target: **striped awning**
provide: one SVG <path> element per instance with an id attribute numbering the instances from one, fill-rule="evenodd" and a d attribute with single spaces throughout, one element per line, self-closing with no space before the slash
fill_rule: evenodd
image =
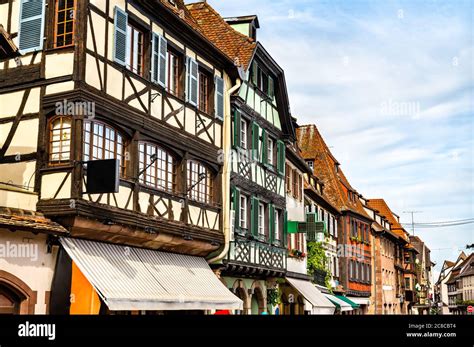
<path id="1" fill-rule="evenodd" d="M 329 294 L 324 294 L 335 306 L 343 312 L 346 311 L 352 311 L 353 309 L 351 305 L 344 301 L 340 299 L 333 295 Z"/>
<path id="2" fill-rule="evenodd" d="M 68 238 L 61 238 L 60 242 L 66 251 L 111 311 L 160 310 L 201 310 L 224 309 L 242 309 L 243 305 L 242 301 L 228 290 L 224 284 L 214 274 L 204 258 L 125 246 L 85 240 Z"/>
<path id="3" fill-rule="evenodd" d="M 369 298 L 359 297 L 348 296 L 347 298 L 355 303 L 359 305 L 368 305 L 370 304 L 370 300 Z"/>
<path id="4" fill-rule="evenodd" d="M 348 298 L 342 295 L 335 295 L 338 299 L 342 300 L 349 304 L 354 309 L 358 309 L 360 307 L 359 304 L 358 304 L 354 302 Z"/>
<path id="5" fill-rule="evenodd" d="M 335 309 L 335 305 L 330 302 L 316 287 L 315 285 L 308 281 L 292 278 L 287 277 L 286 279 L 298 292 L 302 294 L 305 299 L 310 302 L 313 307 L 312 314 L 334 314 Z"/>

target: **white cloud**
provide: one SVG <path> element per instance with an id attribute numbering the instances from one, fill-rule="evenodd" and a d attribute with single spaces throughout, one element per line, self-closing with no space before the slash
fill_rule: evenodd
<path id="1" fill-rule="evenodd" d="M 421 209 L 423 221 L 460 219 L 474 216 L 474 191 L 473 162 L 474 153 L 473 98 L 473 70 L 472 23 L 469 2 L 446 3 L 423 1 L 411 3 L 358 1 L 354 2 L 269 0 L 259 1 L 241 1 L 210 2 L 227 16 L 255 13 L 259 16 L 261 28 L 258 34 L 259 39 L 285 71 L 293 115 L 297 116 L 301 124 L 316 123 L 338 160 L 352 185 L 367 197 L 384 197 L 406 222 L 407 217 L 401 213 L 406 209 Z M 474 226 L 420 232 L 430 248 L 437 249 L 444 246 L 458 248 L 474 241 Z M 383 112 L 382 106 L 390 101 L 401 104 L 411 102 L 419 106 L 419 114 Z M 440 264 L 447 252 L 437 251 L 432 254 Z M 403 10 L 403 18 L 398 17 L 399 9 Z M 294 15 L 289 19 L 290 9 Z"/>

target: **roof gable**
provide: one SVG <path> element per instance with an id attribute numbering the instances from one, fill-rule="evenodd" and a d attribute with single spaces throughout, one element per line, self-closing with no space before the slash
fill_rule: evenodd
<path id="1" fill-rule="evenodd" d="M 305 125 L 297 128 L 296 132 L 298 144 L 301 150 L 302 155 L 305 160 L 314 160 L 314 173 L 325 183 L 325 191 L 327 191 L 330 202 L 334 205 L 341 211 L 350 211 L 370 220 L 373 220 L 367 213 L 359 199 L 359 194 L 351 186 L 348 180 L 340 167 L 340 164 L 332 154 L 319 131 L 315 125 Z M 348 196 L 348 191 L 353 192 L 355 196 L 352 202 Z"/>
<path id="2" fill-rule="evenodd" d="M 198 2 L 186 5 L 186 8 L 190 15 L 197 24 L 204 35 L 225 54 L 238 65 L 242 66 L 244 70 L 248 69 L 256 47 L 256 43 L 250 38 L 233 29 L 207 2 Z"/>

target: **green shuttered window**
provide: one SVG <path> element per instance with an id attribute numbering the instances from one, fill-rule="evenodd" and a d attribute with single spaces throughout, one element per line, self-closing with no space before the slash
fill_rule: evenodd
<path id="1" fill-rule="evenodd" d="M 233 137 L 233 143 L 235 148 L 236 148 L 240 147 L 241 143 L 241 137 L 240 139 L 241 133 L 241 115 L 239 110 L 235 109 L 234 110 L 234 117 L 233 128 L 234 132 Z"/>
<path id="2" fill-rule="evenodd" d="M 256 160 L 260 160 L 260 148 L 259 144 L 260 140 L 260 128 L 256 122 L 252 123 L 252 158 Z"/>
<path id="3" fill-rule="evenodd" d="M 285 143 L 279 140 L 277 142 L 277 170 L 279 174 L 284 175 L 285 173 Z"/>
<path id="4" fill-rule="evenodd" d="M 238 188 L 234 187 L 232 187 L 233 203 L 233 207 L 235 215 L 235 219 L 234 222 L 235 228 L 239 228 L 240 226 L 240 191 Z"/>
<path id="5" fill-rule="evenodd" d="M 274 241 L 275 237 L 275 230 L 276 232 L 275 225 L 275 209 L 273 204 L 270 204 L 269 207 L 269 242 L 271 243 Z"/>
<path id="6" fill-rule="evenodd" d="M 43 48 L 45 14 L 45 0 L 21 0 L 20 4 L 19 37 L 19 49 L 22 54 L 39 50 Z"/>
<path id="7" fill-rule="evenodd" d="M 258 229 L 259 225 L 259 216 L 258 212 L 259 206 L 259 199 L 255 197 L 251 197 L 251 229 L 252 235 L 257 236 L 259 233 Z"/>
<path id="8" fill-rule="evenodd" d="M 261 156 L 263 165 L 268 163 L 268 135 L 266 130 L 264 128 L 262 131 L 262 154 Z"/>

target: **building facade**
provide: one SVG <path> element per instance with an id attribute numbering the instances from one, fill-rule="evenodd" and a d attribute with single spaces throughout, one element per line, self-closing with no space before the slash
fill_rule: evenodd
<path id="1" fill-rule="evenodd" d="M 372 216 L 373 220 L 372 228 L 374 237 L 373 250 L 374 254 L 373 261 L 373 270 L 375 281 L 372 291 L 373 313 L 378 314 L 399 314 L 403 313 L 404 303 L 403 278 L 402 253 L 401 251 L 406 243 L 405 239 L 391 229 L 392 227 L 388 219 L 380 214 L 379 209 L 385 212 L 388 207 L 382 199 L 374 199 L 368 200 L 362 199 L 367 213 Z"/>
<path id="2" fill-rule="evenodd" d="M 337 238 L 338 240 L 338 219 L 340 214 L 336 207 L 331 204 L 325 196 L 324 189 L 324 184 L 314 175 L 313 170 L 309 174 L 305 176 L 305 210 L 307 214 L 313 214 L 316 220 L 324 223 L 323 232 L 317 234 L 317 242 L 321 242 L 325 251 L 326 261 L 326 272 L 328 275 L 328 283 L 330 288 L 335 289 L 339 287 L 339 270 L 338 247 Z M 311 162 L 308 160 L 309 167 L 311 168 Z M 324 283 L 318 283 L 321 285 Z"/>
<path id="3" fill-rule="evenodd" d="M 358 313 L 365 313 L 369 311 L 372 280 L 372 254 L 371 241 L 372 235 L 370 227 L 372 220 L 365 211 L 359 198 L 359 194 L 351 186 L 340 168 L 340 164 L 332 154 L 315 125 L 307 125 L 298 127 L 297 132 L 298 143 L 301 149 L 303 158 L 308 162 L 313 162 L 313 171 L 324 184 L 325 190 L 330 201 L 341 213 L 338 222 L 337 230 L 338 236 L 338 246 L 344 248 L 338 258 L 340 283 L 344 289 L 346 296 L 360 306 Z"/>
<path id="4" fill-rule="evenodd" d="M 229 154 L 229 174 L 231 198 L 230 232 L 231 236 L 229 251 L 222 263 L 222 276 L 228 287 L 245 302 L 243 313 L 259 314 L 265 312 L 273 313 L 277 307 L 276 301 L 267 308 L 267 292 L 274 292 L 278 290 L 278 279 L 283 280 L 287 266 L 286 238 L 284 232 L 286 209 L 285 179 L 285 141 L 294 137 L 283 70 L 256 39 L 256 30 L 258 23 L 256 16 L 248 16 L 237 21 L 233 20 L 226 21 L 206 2 L 188 5 L 188 9 L 198 23 L 203 23 L 203 33 L 234 61 L 239 62 L 243 82 L 234 89 L 231 96 L 232 114 L 228 127 L 232 140 L 225 152 Z"/>
<path id="5" fill-rule="evenodd" d="M 23 237 L 40 249 L 44 271 L 24 274 L 26 269 L 16 269 L 16 264 L 10 263 L 1 278 L 17 278 L 29 285 L 15 291 L 20 298 L 37 290 L 38 312 L 44 312 L 47 304 L 51 313 L 113 313 L 119 311 L 211 310 L 221 308 L 242 308 L 242 302 L 224 288 L 204 260 L 223 250 L 227 241 L 223 226 L 223 190 L 227 190 L 219 155 L 223 148 L 223 119 L 230 111 L 230 99 L 226 98 L 227 90 L 238 78 L 237 66 L 204 36 L 182 1 L 88 1 L 22 0 L 1 2 L 0 11 L 7 21 L 6 28 L 20 49 L 21 58 L 1 62 L 0 102 L 2 123 L 1 180 L 9 183 L 5 207 L 17 207 L 23 211 L 3 210 L 17 220 L 28 214 L 40 224 L 51 225 L 48 236 Z M 203 278 L 209 279 L 210 292 L 186 295 L 184 287 L 166 288 L 172 297 L 165 303 L 153 280 L 145 276 L 152 257 L 157 267 L 169 261 L 175 264 L 175 281 L 197 283 L 197 274 L 185 276 L 184 267 L 195 261 Z M 123 279 L 122 286 L 131 288 L 131 297 L 116 297 L 120 291 L 99 274 L 90 254 L 100 256 L 109 266 L 108 270 Z M 107 191 L 93 190 L 93 184 L 103 173 L 104 168 L 113 174 L 102 179 L 116 183 Z M 132 279 L 126 273 L 118 274 L 118 254 L 127 254 L 123 266 L 144 276 Z M 143 281 L 148 302 L 132 289 L 139 285 L 133 281 Z M 41 288 L 30 288 L 35 279 Z M 99 167 L 106 162 L 113 167 Z"/>

